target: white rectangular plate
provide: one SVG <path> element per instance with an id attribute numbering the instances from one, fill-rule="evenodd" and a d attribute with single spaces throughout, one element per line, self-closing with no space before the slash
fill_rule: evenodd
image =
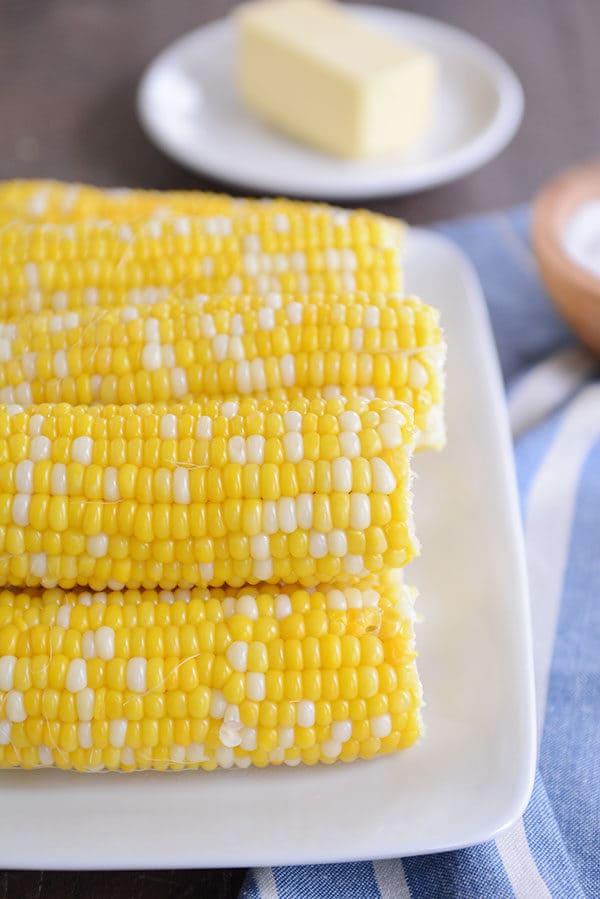
<path id="1" fill-rule="evenodd" d="M 467 261 L 453 245 L 433 233 L 416 230 L 410 233 L 406 263 L 408 288 L 440 308 L 449 347 L 448 400 L 449 443 L 443 454 L 423 453 L 417 459 L 416 510 L 423 555 L 406 574 L 420 588 L 419 662 L 426 695 L 426 737 L 414 749 L 378 760 L 345 765 L 205 772 L 81 775 L 52 771 L 0 772 L 0 868 L 71 869 L 165 868 L 283 864 L 393 857 L 445 850 L 485 840 L 514 821 L 524 809 L 532 786 L 535 750 L 531 653 L 523 548 L 506 411 L 496 354 L 479 286 Z"/>

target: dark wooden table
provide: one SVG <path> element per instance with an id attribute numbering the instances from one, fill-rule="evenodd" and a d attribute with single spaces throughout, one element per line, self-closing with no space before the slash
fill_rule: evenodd
<path id="1" fill-rule="evenodd" d="M 44 176 L 99 183 L 161 188 L 214 187 L 214 183 L 194 176 L 167 159 L 146 140 L 134 117 L 134 91 L 142 69 L 163 46 L 188 29 L 226 14 L 234 4 L 223 0 L 0 0 L 0 178 Z M 600 0 L 405 0 L 394 5 L 442 18 L 475 34 L 495 47 L 516 68 L 526 92 L 526 116 L 516 140 L 499 158 L 480 171 L 451 185 L 407 198 L 392 198 L 371 205 L 419 224 L 528 200 L 544 180 L 566 165 L 600 153 L 600 52 Z M 0 872 L 0 899 L 78 899 L 86 897 L 193 898 L 236 896 L 243 878 L 243 871 L 88 873 Z"/>

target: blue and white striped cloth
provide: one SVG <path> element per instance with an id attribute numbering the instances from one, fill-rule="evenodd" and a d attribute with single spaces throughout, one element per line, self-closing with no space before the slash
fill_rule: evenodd
<path id="1" fill-rule="evenodd" d="M 528 209 L 521 209 L 441 225 L 437 229 L 460 245 L 477 267 L 488 303 L 506 383 L 513 431 L 531 590 L 540 753 L 533 796 L 523 817 L 510 829 L 490 842 L 455 852 L 387 861 L 257 869 L 248 873 L 241 899 L 415 899 L 494 899 L 514 896 L 518 899 L 598 899 L 600 895 L 600 386 L 598 361 L 577 346 L 550 305 L 540 283 L 528 241 Z"/>

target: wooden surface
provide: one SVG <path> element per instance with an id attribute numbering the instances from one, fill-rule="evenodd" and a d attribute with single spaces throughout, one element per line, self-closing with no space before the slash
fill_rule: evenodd
<path id="1" fill-rule="evenodd" d="M 187 172 L 163 156 L 145 139 L 134 117 L 134 92 L 141 70 L 163 46 L 188 29 L 226 14 L 234 4 L 225 0 L 0 0 L 0 178 L 46 176 L 104 184 L 172 188 L 216 186 Z M 600 81 L 600 1 L 592 0 L 407 0 L 398 6 L 442 18 L 477 35 L 501 52 L 521 77 L 526 93 L 526 118 L 514 142 L 497 160 L 457 183 L 409 198 L 381 200 L 372 206 L 419 224 L 521 202 L 531 197 L 544 180 L 568 164 L 594 156 L 600 152 L 600 114 L 598 92 Z M 238 895 L 243 871 L 159 872 L 81 874 L 0 872 L 0 899 L 82 899 L 87 896 L 129 899 L 227 897 Z"/>

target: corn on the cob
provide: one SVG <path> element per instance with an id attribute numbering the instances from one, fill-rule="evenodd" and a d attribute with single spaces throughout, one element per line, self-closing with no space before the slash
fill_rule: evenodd
<path id="1" fill-rule="evenodd" d="M 240 767 L 355 760 L 411 746 L 421 733 L 421 688 L 416 670 L 413 627 L 413 590 L 390 580 L 371 578 L 352 586 L 321 586 L 311 593 L 298 587 L 246 587 L 240 590 L 181 590 L 170 592 L 65 593 L 59 590 L 0 593 L 0 768 L 50 766 L 79 771 Z"/>
<path id="2" fill-rule="evenodd" d="M 410 508 L 409 461 L 414 439 L 412 409 L 378 400 L 300 399 L 289 402 L 246 398 L 237 402 L 210 401 L 176 406 L 0 406 L 0 585 L 60 587 L 89 586 L 95 590 L 121 587 L 140 588 L 280 582 L 308 585 L 404 565 L 416 551 Z"/>
<path id="3" fill-rule="evenodd" d="M 160 296 L 188 296 L 217 292 L 246 293 L 368 290 L 401 290 L 401 269 L 398 240 L 380 221 L 364 213 L 347 214 L 342 222 L 326 214 L 291 213 L 281 219 L 278 229 L 273 226 L 273 214 L 260 212 L 248 216 L 211 218 L 191 217 L 128 223 L 86 222 L 66 225 L 10 223 L 0 230 L 0 316 L 4 319 L 47 308 L 61 310 L 94 304 L 103 308 L 113 305 L 130 305 Z"/>
<path id="4" fill-rule="evenodd" d="M 309 215 L 315 221 L 343 222 L 355 214 L 347 210 L 321 203 L 292 200 L 284 198 L 256 199 L 199 191 L 160 191 L 125 189 L 104 189 L 89 185 L 68 183 L 48 180 L 16 180 L 0 182 L 0 224 L 15 221 L 47 223 L 71 223 L 89 220 L 100 220 L 116 222 L 130 222 L 146 219 L 161 219 L 180 216 L 227 217 L 260 213 L 269 216 L 275 230 L 287 229 L 285 218 L 289 215 Z M 394 242 L 401 244 L 405 228 L 402 222 L 375 213 L 359 210 L 360 217 L 377 221 Z M 220 222 L 215 222 L 212 226 L 218 229 Z"/>
<path id="5" fill-rule="evenodd" d="M 445 349 L 435 310 L 415 298 L 389 294 L 294 295 L 269 294 L 262 296 L 207 296 L 201 299 L 164 301 L 153 305 L 115 307 L 104 310 L 93 307 L 59 313 L 45 311 L 0 325 L 0 402 L 25 404 L 55 402 L 106 404 L 187 401 L 203 396 L 253 395 L 294 388 L 299 394 L 336 387 L 346 393 L 355 388 L 381 398 L 404 401 L 413 407 L 421 446 L 439 446 L 443 441 L 442 391 Z M 178 368 L 185 372 L 185 394 L 172 374 Z"/>

